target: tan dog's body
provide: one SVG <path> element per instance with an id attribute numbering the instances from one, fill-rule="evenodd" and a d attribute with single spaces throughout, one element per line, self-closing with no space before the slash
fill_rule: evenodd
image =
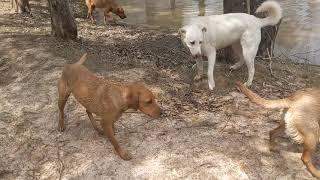
<path id="1" fill-rule="evenodd" d="M 92 13 L 95 8 L 100 8 L 104 9 L 104 21 L 106 24 L 107 18 L 107 17 L 110 18 L 109 12 L 110 13 L 111 12 L 117 15 L 122 19 L 126 18 L 126 16 L 122 7 L 114 0 L 86 0 L 86 3 L 88 10 L 87 18 L 91 18 L 91 21 L 95 21 L 94 20 Z"/>
<path id="2" fill-rule="evenodd" d="M 304 147 L 303 152 L 301 159 L 311 174 L 319 179 L 320 179 L 320 171 L 316 169 L 312 162 L 312 155 L 314 152 L 319 141 L 320 133 L 320 88 L 311 88 L 298 91 L 291 96 L 287 98 L 275 100 L 267 100 L 262 98 L 250 90 L 241 83 L 237 82 L 237 84 L 241 92 L 244 94 L 252 101 L 267 108 L 287 108 L 284 117 L 284 122 L 281 123 L 280 126 L 270 132 L 270 141 L 271 149 L 273 148 L 275 139 L 278 134 L 285 130 L 287 134 L 291 137 L 298 143 L 303 143 Z"/>
<path id="3" fill-rule="evenodd" d="M 94 128 L 101 133 L 105 134 L 113 145 L 115 149 L 122 159 L 127 160 L 131 159 L 130 154 L 122 150 L 114 136 L 114 122 L 117 121 L 123 112 L 130 108 L 137 110 L 138 109 L 144 113 L 154 118 L 158 118 L 160 116 L 161 110 L 155 101 L 155 98 L 152 93 L 140 83 L 134 83 L 128 84 L 116 83 L 99 78 L 90 72 L 87 68 L 82 65 L 86 58 L 86 53 L 77 63 L 65 65 L 62 75 L 58 82 L 59 102 L 58 100 L 59 110 L 59 122 L 58 126 L 60 131 L 65 130 L 64 115 L 64 106 L 70 94 L 72 93 L 79 103 L 84 106 L 91 122 Z M 99 129 L 97 124 L 92 115 L 92 112 L 102 118 L 101 123 L 103 130 Z"/>

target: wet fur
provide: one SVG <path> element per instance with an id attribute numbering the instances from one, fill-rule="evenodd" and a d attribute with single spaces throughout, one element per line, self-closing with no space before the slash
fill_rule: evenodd
<path id="1" fill-rule="evenodd" d="M 59 110 L 58 128 L 61 132 L 65 130 L 64 115 L 64 108 L 70 94 L 72 93 L 76 100 L 85 107 L 89 118 L 94 128 L 101 134 L 105 134 L 110 141 L 121 158 L 125 160 L 131 160 L 131 155 L 123 150 L 118 143 L 114 136 L 114 122 L 118 120 L 123 112 L 129 109 L 139 110 L 145 114 L 154 118 L 158 118 L 161 114 L 161 110 L 158 104 L 157 104 L 155 96 L 141 83 L 120 83 L 97 77 L 93 74 L 85 67 L 81 64 L 86 60 L 87 55 L 85 54 L 77 63 L 64 65 L 62 75 L 58 82 L 58 88 L 59 98 L 58 102 Z M 92 114 L 93 113 L 103 118 L 100 122 L 103 130 L 99 128 Z"/>
<path id="2" fill-rule="evenodd" d="M 272 150 L 275 138 L 280 132 L 285 130 L 288 136 L 289 136 L 296 142 L 304 145 L 302 160 L 311 174 L 319 179 L 320 179 L 320 171 L 316 169 L 312 162 L 312 156 L 315 151 L 317 145 L 319 141 L 320 133 L 320 129 L 319 125 L 320 121 L 320 88 L 310 88 L 302 90 L 297 91 L 292 95 L 286 98 L 282 99 L 272 100 L 268 100 L 261 97 L 247 88 L 246 86 L 239 82 L 236 82 L 241 92 L 247 96 L 251 101 L 256 103 L 267 108 L 285 108 L 286 110 L 284 117 L 284 123 L 281 123 L 280 126 L 270 132 L 270 145 Z"/>

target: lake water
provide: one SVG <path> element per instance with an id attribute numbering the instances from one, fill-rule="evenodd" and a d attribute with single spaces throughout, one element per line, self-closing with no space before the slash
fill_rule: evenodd
<path id="1" fill-rule="evenodd" d="M 278 0 L 284 11 L 284 16 L 276 41 L 276 45 L 275 52 L 276 56 L 283 54 L 291 59 L 295 61 L 304 62 L 315 64 L 320 64 L 320 0 Z M 118 0 L 123 4 L 128 16 L 124 21 L 131 24 L 137 24 L 155 26 L 162 28 L 179 28 L 187 19 L 200 15 L 205 15 L 222 14 L 223 10 L 222 0 Z"/>

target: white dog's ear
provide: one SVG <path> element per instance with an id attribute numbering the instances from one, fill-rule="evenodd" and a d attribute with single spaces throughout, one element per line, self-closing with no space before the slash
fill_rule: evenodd
<path id="1" fill-rule="evenodd" d="M 206 27 L 204 27 L 201 29 L 203 33 L 206 32 L 207 32 L 207 31 Z"/>
<path id="2" fill-rule="evenodd" d="M 186 34 L 186 30 L 182 28 L 179 29 L 179 34 L 181 35 L 185 35 Z"/>

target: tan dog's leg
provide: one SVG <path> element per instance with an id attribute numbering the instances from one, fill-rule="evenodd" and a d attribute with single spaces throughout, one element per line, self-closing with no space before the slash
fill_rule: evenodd
<path id="1" fill-rule="evenodd" d="M 114 136 L 113 124 L 113 120 L 111 119 L 104 119 L 104 123 L 102 123 L 102 126 L 104 130 L 104 132 L 114 147 L 116 151 L 122 159 L 127 160 L 128 160 L 132 159 L 131 155 L 127 152 L 123 151 L 117 141 Z"/>
<path id="2" fill-rule="evenodd" d="M 270 142 L 269 147 L 270 151 L 275 151 L 274 146 L 275 148 L 275 141 L 276 137 L 278 137 L 283 131 L 284 133 L 285 128 L 285 124 L 284 121 L 281 121 L 279 126 L 278 127 L 274 129 L 269 132 L 269 144 Z"/>
<path id="3" fill-rule="evenodd" d="M 65 130 L 64 115 L 64 108 L 67 100 L 71 92 L 66 83 L 63 79 L 62 77 L 58 82 L 58 89 L 59 97 L 58 101 L 59 111 L 59 116 L 58 129 L 59 131 L 63 131 Z"/>
<path id="4" fill-rule="evenodd" d="M 314 176 L 319 179 L 320 179 L 320 171 L 315 168 L 312 162 L 312 156 L 316 148 L 318 140 L 318 136 L 314 134 L 308 133 L 308 134 L 304 136 L 304 146 L 303 153 L 301 158 L 303 162 L 306 166 L 309 172 Z"/>
<path id="5" fill-rule="evenodd" d="M 88 116 L 95 130 L 97 130 L 99 134 L 102 134 L 100 135 L 104 134 L 103 130 L 99 128 L 97 123 L 96 122 L 96 121 L 93 117 L 92 113 L 87 110 L 86 111 Z"/>

